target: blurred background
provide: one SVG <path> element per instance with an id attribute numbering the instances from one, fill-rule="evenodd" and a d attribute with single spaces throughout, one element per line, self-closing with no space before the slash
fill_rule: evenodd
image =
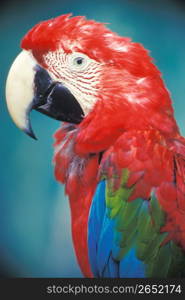
<path id="1" fill-rule="evenodd" d="M 175 0 L 100 0 L 34 0 L 30 1 L 1 1 L 0 12 L 0 141 L 0 265 L 1 276 L 26 277 L 83 277 L 76 262 L 72 245 L 68 201 L 64 194 L 63 187 L 54 180 L 52 159 L 53 153 L 53 134 L 58 127 L 59 123 L 38 113 L 32 113 L 32 124 L 39 141 L 34 141 L 18 130 L 12 122 L 8 114 L 5 102 L 5 82 L 10 65 L 20 50 L 19 46 L 21 38 L 34 25 L 42 20 L 71 12 L 75 15 L 84 15 L 95 20 L 108 23 L 109 28 L 124 36 L 129 36 L 135 41 L 142 43 L 149 50 L 157 65 L 161 71 L 166 84 L 171 93 L 174 104 L 175 112 L 182 134 L 185 135 L 185 8 L 185 1 Z"/>

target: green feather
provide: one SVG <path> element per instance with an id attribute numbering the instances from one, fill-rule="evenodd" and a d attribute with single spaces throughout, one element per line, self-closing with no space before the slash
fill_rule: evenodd
<path id="1" fill-rule="evenodd" d="M 127 170 L 123 170 L 122 176 L 122 180 L 119 189 L 115 191 L 114 188 L 114 179 L 116 179 L 117 178 L 110 178 L 112 179 L 107 181 L 106 192 L 106 205 L 109 210 L 108 211 L 108 217 L 112 219 L 113 218 L 117 215 L 120 210 L 122 206 L 123 202 L 127 200 L 132 192 L 132 189 L 128 189 L 125 187 L 125 183 L 127 182 L 129 174 Z"/>
<path id="2" fill-rule="evenodd" d="M 163 225 L 164 227 L 165 221 L 165 215 L 158 201 L 157 200 L 157 199 L 153 193 L 152 193 L 150 201 L 150 208 L 152 220 L 154 221 L 154 225 L 157 231 L 160 231 L 160 229 Z"/>
<path id="3" fill-rule="evenodd" d="M 129 251 L 133 246 L 136 250 L 136 256 L 146 264 L 146 276 L 149 277 L 160 277 L 159 278 L 180 276 L 185 275 L 185 255 L 182 250 L 173 242 L 163 243 L 168 233 L 161 233 L 161 229 L 165 223 L 166 216 L 156 197 L 154 191 L 151 195 L 150 199 L 146 200 L 140 198 L 130 201 L 129 198 L 135 187 L 129 188 L 126 186 L 129 176 L 129 170 L 124 169 L 122 173 L 121 183 L 118 189 L 115 190 L 115 180 L 117 180 L 116 176 L 110 179 L 107 179 L 106 188 L 106 198 L 107 214 L 109 218 L 114 219 L 115 223 L 114 234 L 114 245 L 112 251 L 113 258 L 117 261 L 120 261 Z"/>
<path id="4" fill-rule="evenodd" d="M 171 248 L 170 251 L 172 258 L 171 264 L 168 273 L 168 277 L 170 277 L 185 278 L 185 252 L 178 246 L 172 241 L 169 242 Z"/>
<path id="5" fill-rule="evenodd" d="M 147 277 L 162 278 L 166 278 L 168 273 L 169 268 L 171 263 L 172 257 L 173 256 L 169 255 L 170 251 L 170 247 L 169 243 L 158 248 L 158 251 L 153 259 L 150 260 L 147 265 L 146 274 Z"/>

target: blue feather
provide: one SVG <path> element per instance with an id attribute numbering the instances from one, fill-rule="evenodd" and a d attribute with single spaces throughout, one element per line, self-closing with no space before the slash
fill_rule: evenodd
<path id="1" fill-rule="evenodd" d="M 120 262 L 120 276 L 118 277 L 125 278 L 145 278 L 145 264 L 139 260 L 137 259 L 134 248 L 132 248 L 127 254 Z"/>
<path id="2" fill-rule="evenodd" d="M 116 261 L 113 256 L 112 249 L 116 247 L 114 243 L 114 230 L 115 224 L 114 219 L 110 219 L 108 216 L 105 200 L 105 190 L 106 186 L 105 181 L 101 181 L 98 185 L 96 192 L 93 198 L 89 217 L 88 230 L 88 239 L 89 257 L 92 271 L 95 277 L 121 277 L 125 278 L 134 277 L 138 277 L 142 278 L 145 277 L 145 267 L 144 263 L 139 260 L 136 256 L 134 247 L 127 253 L 121 261 Z"/>

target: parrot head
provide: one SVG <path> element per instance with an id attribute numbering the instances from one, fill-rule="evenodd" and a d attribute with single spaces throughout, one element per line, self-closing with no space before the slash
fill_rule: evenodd
<path id="1" fill-rule="evenodd" d="M 169 94 L 162 81 L 160 73 L 153 63 L 147 51 L 141 44 L 132 42 L 130 38 L 121 37 L 107 28 L 104 24 L 89 20 L 82 16 L 72 17 L 70 13 L 36 24 L 25 36 L 21 42 L 22 51 L 13 62 L 8 75 L 6 87 L 6 96 L 9 113 L 17 126 L 33 138 L 36 138 L 31 126 L 29 114 L 34 109 L 57 120 L 75 124 L 89 133 L 79 137 L 79 141 L 97 144 L 91 150 L 96 151 L 102 150 L 124 130 L 136 128 L 143 130 L 149 127 L 155 127 L 167 134 L 178 130 L 173 115 L 173 110 Z"/>

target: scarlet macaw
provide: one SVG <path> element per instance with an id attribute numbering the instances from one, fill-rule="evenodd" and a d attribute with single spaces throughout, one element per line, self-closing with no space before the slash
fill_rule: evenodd
<path id="1" fill-rule="evenodd" d="M 65 185 L 66 192 L 69 197 L 72 221 L 72 235 L 77 259 L 85 277 L 184 277 L 185 271 L 185 140 L 180 134 L 175 119 L 170 97 L 159 72 L 148 53 L 141 44 L 132 42 L 130 38 L 121 37 L 108 29 L 102 24 L 81 16 L 73 17 L 68 14 L 37 24 L 26 34 L 21 43 L 22 51 L 13 63 L 8 76 L 6 90 L 7 103 L 10 114 L 18 127 L 34 138 L 36 138 L 30 125 L 29 112 L 34 109 L 53 118 L 64 122 L 55 135 L 55 153 L 54 158 L 56 179 Z"/>

